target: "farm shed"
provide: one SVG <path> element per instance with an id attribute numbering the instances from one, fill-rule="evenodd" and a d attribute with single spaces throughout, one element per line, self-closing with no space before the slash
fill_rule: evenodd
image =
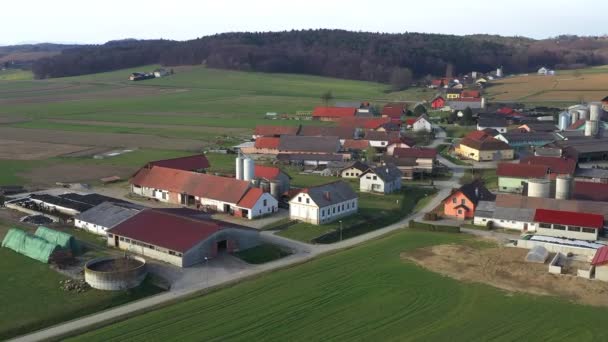
<path id="1" fill-rule="evenodd" d="M 2 243 L 2 247 L 8 248 L 18 253 L 39 261 L 44 263 L 48 263 L 58 248 L 57 244 L 51 243 L 40 237 L 29 234 L 22 230 L 14 228 L 11 228 L 7 233 Z"/>
<path id="2" fill-rule="evenodd" d="M 224 252 L 229 253 L 250 248 L 259 244 L 259 232 L 254 229 L 208 218 L 197 211 L 181 208 L 179 212 L 154 209 L 147 209 L 130 218 L 108 231 L 108 245 L 124 250 L 170 263 L 180 267 L 186 267 L 203 262 L 207 258 L 212 258 Z"/>
<path id="3" fill-rule="evenodd" d="M 604 281 L 608 281 L 608 246 L 604 246 L 596 250 L 596 254 L 594 256 L 592 260 L 591 265 L 595 267 L 595 279 Z"/>
<path id="4" fill-rule="evenodd" d="M 36 231 L 34 235 L 45 240 L 50 243 L 56 245 L 62 249 L 71 251 L 73 253 L 78 251 L 78 246 L 76 241 L 72 235 L 42 226 L 39 226 Z"/>
<path id="5" fill-rule="evenodd" d="M 105 236 L 107 231 L 123 221 L 133 216 L 145 207 L 133 204 L 105 202 L 76 216 L 74 221 L 75 227 L 83 229 L 95 234 Z"/>

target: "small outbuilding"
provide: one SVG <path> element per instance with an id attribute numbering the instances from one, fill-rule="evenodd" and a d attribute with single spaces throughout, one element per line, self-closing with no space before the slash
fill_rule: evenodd
<path id="1" fill-rule="evenodd" d="M 95 234 L 105 236 L 108 230 L 114 227 L 125 220 L 139 213 L 144 207 L 139 205 L 127 203 L 121 203 L 105 202 L 76 216 L 74 221 L 75 227 L 83 229 Z"/>

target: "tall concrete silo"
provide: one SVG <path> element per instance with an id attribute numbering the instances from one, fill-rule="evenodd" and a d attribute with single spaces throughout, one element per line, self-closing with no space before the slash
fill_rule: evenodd
<path id="1" fill-rule="evenodd" d="M 549 198 L 551 193 L 551 184 L 549 180 L 545 179 L 532 179 L 528 181 L 528 197 Z"/>
<path id="2" fill-rule="evenodd" d="M 254 178 L 255 168 L 254 162 L 251 158 L 247 157 L 246 156 L 243 160 L 243 180 L 248 181 L 252 180 Z"/>
<path id="3" fill-rule="evenodd" d="M 270 183 L 270 193 L 274 198 L 278 200 L 280 199 L 281 191 L 281 185 L 280 181 L 276 180 L 272 180 Z"/>
<path id="4" fill-rule="evenodd" d="M 585 136 L 590 137 L 596 137 L 599 131 L 599 122 L 597 121 L 593 121 L 587 120 L 585 126 Z"/>
<path id="5" fill-rule="evenodd" d="M 572 124 L 576 123 L 579 119 L 580 115 L 578 111 L 575 110 L 570 112 L 571 120 L 571 124 Z"/>
<path id="6" fill-rule="evenodd" d="M 244 168 L 243 161 L 243 157 L 239 154 L 236 158 L 235 160 L 236 164 L 236 179 L 241 180 L 243 180 L 243 166 Z"/>
<path id="7" fill-rule="evenodd" d="M 570 126 L 571 122 L 571 115 L 567 111 L 563 111 L 565 112 L 560 113 L 558 122 L 559 130 L 563 131 L 567 129 Z"/>
<path id="8" fill-rule="evenodd" d="M 576 110 L 579 112 L 579 120 L 585 119 L 583 120 L 589 120 L 589 109 L 587 108 L 583 109 Z"/>
<path id="9" fill-rule="evenodd" d="M 573 189 L 573 178 L 568 175 L 561 175 L 556 178 L 556 184 L 555 199 L 570 199 Z"/>
<path id="10" fill-rule="evenodd" d="M 599 104 L 595 104 L 595 103 L 590 105 L 590 120 L 595 121 L 600 121 L 601 119 L 601 107 Z"/>

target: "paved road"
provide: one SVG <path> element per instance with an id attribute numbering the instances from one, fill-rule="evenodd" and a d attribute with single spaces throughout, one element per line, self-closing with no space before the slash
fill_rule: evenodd
<path id="1" fill-rule="evenodd" d="M 248 265 L 241 269 L 238 263 L 232 260 L 228 260 L 233 267 L 231 272 L 225 272 L 220 265 L 227 260 L 218 259 L 210 261 L 208 265 L 202 265 L 197 268 L 200 272 L 200 278 L 196 281 L 190 278 L 182 281 L 176 286 L 167 292 L 104 311 L 51 327 L 14 339 L 13 341 L 38 341 L 58 338 L 76 331 L 81 331 L 96 324 L 115 321 L 121 318 L 159 305 L 168 304 L 174 301 L 217 286 L 239 281 L 247 277 L 307 261 L 324 253 L 354 246 L 396 230 L 405 228 L 410 219 L 420 219 L 424 213 L 434 209 L 444 198 L 448 196 L 452 189 L 459 186 L 459 180 L 465 172 L 461 166 L 454 165 L 451 179 L 444 181 L 436 181 L 435 185 L 439 190 L 438 194 L 421 210 L 406 217 L 398 222 L 377 230 L 330 245 L 312 245 L 288 239 L 266 231 L 262 232 L 262 239 L 268 242 L 286 247 L 292 250 L 294 254 L 275 261 L 260 265 Z"/>

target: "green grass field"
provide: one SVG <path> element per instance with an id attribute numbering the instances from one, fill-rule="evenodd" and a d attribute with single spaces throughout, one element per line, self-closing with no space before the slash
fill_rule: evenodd
<path id="1" fill-rule="evenodd" d="M 415 187 L 407 187 L 402 189 L 401 193 L 383 195 L 364 193 L 359 193 L 359 211 L 357 214 L 342 218 L 343 237 L 344 239 L 365 233 L 396 222 L 408 215 L 413 211 L 419 201 L 432 197 L 433 191 L 430 189 Z M 279 232 L 278 235 L 305 242 L 309 242 L 318 237 L 330 232 L 339 230 L 340 226 L 339 220 L 321 225 L 315 225 L 301 222 Z M 359 228 L 351 233 L 347 233 L 347 229 L 355 226 Z"/>
<path id="2" fill-rule="evenodd" d="M 59 281 L 67 278 L 52 269 L 47 265 L 16 253 L 6 248 L 0 248 L 0 276 L 2 280 L 0 284 L 0 325 L 0 339 L 4 339 L 96 312 L 153 294 L 158 293 L 159 289 L 147 282 L 139 288 L 134 290 L 116 292 L 92 290 L 80 294 L 65 292 L 59 288 Z"/>
<path id="3" fill-rule="evenodd" d="M 234 286 L 129 319 L 72 339 L 76 341 L 148 341 L 152 340 L 215 341 L 239 340 L 246 341 L 335 341 L 339 340 L 380 341 L 409 341 L 413 340 L 436 341 L 600 341 L 608 339 L 608 332 L 604 327 L 606 309 L 571 304 L 557 298 L 508 293 L 485 285 L 459 282 L 425 270 L 411 263 L 400 259 L 400 253 L 420 247 L 438 244 L 467 242 L 466 235 L 401 231 L 397 233 L 361 246 L 316 259 L 299 266 L 267 274 Z"/>

